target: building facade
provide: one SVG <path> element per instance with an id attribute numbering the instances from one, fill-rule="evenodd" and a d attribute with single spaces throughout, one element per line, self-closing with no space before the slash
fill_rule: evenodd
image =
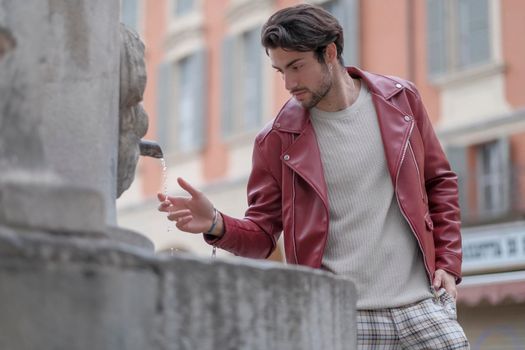
<path id="1" fill-rule="evenodd" d="M 518 0 L 311 0 L 337 16 L 345 30 L 345 62 L 374 72 L 398 76 L 412 81 L 417 85 L 439 137 L 459 178 L 463 228 L 465 278 L 459 288 L 458 311 L 473 349 L 523 349 L 525 322 L 525 111 L 525 43 L 521 37 L 525 32 L 525 2 Z M 183 234 L 168 225 L 163 214 L 157 212 L 156 192 L 181 193 L 175 178 L 182 177 L 206 193 L 217 207 L 232 216 L 242 216 L 247 205 L 245 188 L 251 165 L 252 144 L 257 131 L 272 119 L 289 96 L 279 75 L 271 69 L 269 60 L 259 43 L 260 28 L 269 15 L 281 8 L 303 2 L 295 0 L 122 0 L 122 20 L 137 31 L 145 41 L 148 77 L 144 106 L 149 115 L 150 125 L 147 138 L 158 141 L 163 148 L 168 171 L 164 174 L 158 160 L 141 159 L 134 184 L 118 201 L 119 225 L 129 227 L 150 237 L 159 252 L 187 251 L 201 255 L 211 255 L 211 250 L 198 235 Z M 279 249 L 271 259 L 282 261 L 282 255 Z"/>

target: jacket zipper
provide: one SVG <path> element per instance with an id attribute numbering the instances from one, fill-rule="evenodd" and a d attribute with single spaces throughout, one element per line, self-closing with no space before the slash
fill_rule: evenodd
<path id="1" fill-rule="evenodd" d="M 421 179 L 421 175 L 419 169 L 415 156 L 413 149 L 411 145 L 410 140 L 408 143 L 408 147 L 409 147 L 411 152 L 412 158 L 414 162 L 419 180 Z M 422 188 L 421 184 L 419 187 L 420 194 L 423 201 L 425 201 L 425 197 Z"/>
<path id="2" fill-rule="evenodd" d="M 294 251 L 294 256 L 296 264 L 298 264 L 297 250 L 295 236 L 296 232 L 295 231 L 295 171 L 292 171 L 292 239 Z"/>
<path id="3" fill-rule="evenodd" d="M 425 255 L 419 238 L 417 234 L 410 221 L 409 221 L 399 200 L 398 191 L 398 181 L 400 170 L 404 160 L 410 141 L 409 141 L 412 131 L 413 131 L 414 121 L 412 120 L 407 138 L 407 141 L 403 148 L 403 152 L 396 175 L 396 181 L 395 188 L 396 200 L 398 204 L 400 211 L 405 219 L 409 225 L 418 243 L 421 252 L 423 257 L 425 267 L 431 284 L 432 284 L 432 276 L 430 276 L 430 270 L 428 266 L 427 259 Z"/>
<path id="4" fill-rule="evenodd" d="M 295 235 L 296 235 L 295 228 L 295 195 L 296 197 L 295 188 L 295 178 L 296 174 L 294 170 L 292 170 L 292 240 L 294 255 L 296 265 L 297 264 L 299 264 L 297 255 L 297 251 Z M 296 142 L 295 141 L 295 135 L 292 135 L 292 143 Z"/>

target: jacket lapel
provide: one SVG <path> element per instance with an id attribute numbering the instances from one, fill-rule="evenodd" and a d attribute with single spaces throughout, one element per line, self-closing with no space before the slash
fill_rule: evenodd
<path id="1" fill-rule="evenodd" d="M 284 132 L 292 134 L 293 141 L 288 147 L 280 156 L 281 161 L 289 167 L 312 187 L 319 196 L 328 210 L 328 200 L 326 184 L 324 177 L 324 173 L 316 136 L 312 125 L 310 119 L 309 111 L 303 108 L 301 104 L 291 97 L 283 107 L 275 119 L 272 128 Z"/>
<path id="2" fill-rule="evenodd" d="M 396 185 L 396 176 L 400 167 L 405 145 L 409 136 L 414 117 L 398 109 L 390 100 L 403 91 L 403 88 L 408 89 L 412 89 L 403 81 L 399 81 L 392 78 L 363 71 L 353 67 L 349 67 L 348 72 L 351 76 L 363 79 L 366 83 L 372 95 L 373 102 L 376 112 L 381 133 L 386 160 L 393 184 Z"/>
<path id="3" fill-rule="evenodd" d="M 315 133 L 312 125 L 309 119 L 308 119 L 303 130 L 291 145 L 281 156 L 281 160 L 300 176 L 315 190 L 322 200 L 326 208 L 329 208 L 328 203 L 327 191 L 323 167 Z"/>
<path id="4" fill-rule="evenodd" d="M 411 125 L 413 121 L 413 116 L 408 116 L 386 100 L 381 96 L 373 94 L 372 97 L 376 111 L 383 143 L 383 146 L 388 167 L 392 180 L 392 184 L 396 185 L 396 176 L 400 167 L 405 145 L 409 136 Z"/>

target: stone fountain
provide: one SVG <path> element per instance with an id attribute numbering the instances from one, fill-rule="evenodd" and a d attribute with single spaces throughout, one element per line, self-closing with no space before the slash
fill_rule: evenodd
<path id="1" fill-rule="evenodd" d="M 186 255 L 160 256 L 154 254 L 152 243 L 139 233 L 119 228 L 116 221 L 115 199 L 131 185 L 139 153 L 160 157 L 162 151 L 152 142 L 140 141 L 147 129 L 147 116 L 140 104 L 146 81 L 143 57 L 144 47 L 136 35 L 119 24 L 119 0 L 0 0 L 0 310 L 0 349 L 141 349 L 351 349 L 355 343 L 355 291 L 352 283 L 319 271 L 240 259 L 235 261 L 205 260 Z"/>

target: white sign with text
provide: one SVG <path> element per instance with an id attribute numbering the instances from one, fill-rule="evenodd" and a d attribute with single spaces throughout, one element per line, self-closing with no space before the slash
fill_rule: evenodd
<path id="1" fill-rule="evenodd" d="M 513 269 L 525 268 L 525 222 L 496 225 L 464 229 L 462 234 L 463 248 L 463 262 L 462 269 L 464 273 L 492 270 Z"/>

